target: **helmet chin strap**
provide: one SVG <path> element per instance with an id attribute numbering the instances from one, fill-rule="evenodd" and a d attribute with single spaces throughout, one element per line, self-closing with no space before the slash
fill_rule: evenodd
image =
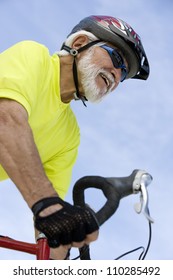
<path id="1" fill-rule="evenodd" d="M 84 106 L 87 107 L 86 103 L 84 102 L 87 101 L 86 97 L 81 95 L 79 91 L 78 80 L 78 75 L 76 61 L 76 56 L 74 56 L 73 67 L 73 76 L 76 89 L 76 91 L 74 95 L 74 98 L 76 95 L 77 99 L 74 100 L 81 100 Z"/>
<path id="2" fill-rule="evenodd" d="M 77 50 L 68 46 L 67 46 L 64 44 L 63 44 L 61 49 L 63 49 L 67 51 L 74 57 L 73 66 L 73 77 L 76 90 L 76 93 L 75 91 L 74 96 L 75 100 L 80 100 L 82 101 L 84 106 L 87 107 L 85 102 L 88 101 L 86 97 L 80 94 L 79 89 L 78 74 L 77 70 L 76 57 L 78 54 L 79 53 L 98 43 L 102 41 L 100 40 L 95 40 L 97 41 L 93 41 L 84 46 Z"/>

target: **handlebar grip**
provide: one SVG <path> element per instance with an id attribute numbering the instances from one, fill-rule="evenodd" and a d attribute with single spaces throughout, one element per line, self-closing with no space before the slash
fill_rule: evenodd
<path id="1" fill-rule="evenodd" d="M 133 193 L 133 183 L 136 175 L 139 170 L 134 170 L 129 177 L 115 177 L 107 178 L 99 176 L 87 176 L 83 177 L 76 182 L 73 188 L 73 198 L 74 204 L 83 207 L 85 206 L 85 198 L 84 193 L 85 189 L 92 188 L 100 189 L 103 193 L 107 200 L 103 207 L 96 213 L 95 214 L 98 221 L 100 225 L 101 225 L 113 215 L 117 209 L 120 201 L 120 199 Z"/>

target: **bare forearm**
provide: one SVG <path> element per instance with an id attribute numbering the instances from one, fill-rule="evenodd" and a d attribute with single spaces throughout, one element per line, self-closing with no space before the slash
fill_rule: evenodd
<path id="1" fill-rule="evenodd" d="M 22 111 L 25 109 L 14 103 L 9 104 L 8 102 L 8 106 L 12 109 L 7 114 L 1 110 L 0 117 L 0 162 L 8 174 L 20 191 L 28 204 L 30 208 L 35 202 L 44 197 L 57 195 L 53 188 L 51 183 L 46 176 L 33 138 L 32 132 L 28 123 L 26 111 Z M 7 105 L 4 101 L 3 108 Z M 1 100 L 0 107 L 2 104 Z"/>

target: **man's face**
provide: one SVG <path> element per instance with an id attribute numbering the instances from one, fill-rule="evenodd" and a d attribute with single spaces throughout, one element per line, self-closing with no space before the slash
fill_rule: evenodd
<path id="1" fill-rule="evenodd" d="M 96 47 L 92 47 L 85 51 L 85 54 L 79 59 L 78 66 L 78 70 L 80 77 L 81 81 L 82 91 L 85 96 L 89 101 L 94 102 L 98 102 L 102 100 L 105 96 L 111 92 L 118 86 L 121 79 L 121 69 L 115 68 L 111 59 L 107 51 L 102 48 L 98 46 L 94 46 Z"/>

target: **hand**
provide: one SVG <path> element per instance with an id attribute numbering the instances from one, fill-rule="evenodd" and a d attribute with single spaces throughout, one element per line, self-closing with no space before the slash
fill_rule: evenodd
<path id="1" fill-rule="evenodd" d="M 68 245 L 71 247 L 81 247 L 85 244 L 88 244 L 93 241 L 97 239 L 98 235 L 98 230 L 99 226 L 94 214 L 89 208 L 82 208 L 77 206 L 73 206 L 68 203 L 57 197 L 49 197 L 51 198 L 46 198 L 39 201 L 35 204 L 32 208 L 35 218 L 35 227 L 40 231 L 44 233 L 48 240 L 49 246 L 53 248 L 59 247 L 61 245 Z M 43 217 L 41 214 L 42 211 L 53 205 L 58 205 L 59 210 L 49 215 Z"/>

